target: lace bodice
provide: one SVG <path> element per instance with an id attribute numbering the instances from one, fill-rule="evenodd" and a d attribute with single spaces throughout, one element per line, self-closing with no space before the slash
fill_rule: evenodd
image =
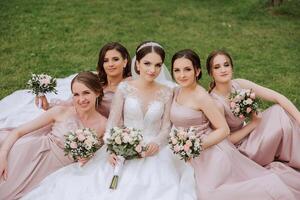
<path id="1" fill-rule="evenodd" d="M 139 94 L 138 89 L 129 83 L 127 82 L 120 83 L 116 92 L 112 103 L 111 110 L 107 125 L 107 134 L 112 127 L 119 126 L 133 127 L 141 130 L 146 143 L 150 142 L 154 142 L 160 145 L 165 144 L 170 130 L 170 121 L 169 116 L 172 99 L 173 94 L 171 88 L 163 87 L 158 90 L 152 95 L 153 99 L 149 100 L 147 104 L 145 104 L 143 98 Z"/>

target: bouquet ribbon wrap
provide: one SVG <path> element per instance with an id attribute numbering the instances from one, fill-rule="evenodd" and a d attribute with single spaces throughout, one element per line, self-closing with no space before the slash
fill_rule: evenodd
<path id="1" fill-rule="evenodd" d="M 38 98 L 38 108 L 41 109 L 42 107 L 42 102 L 41 98 Z M 46 95 L 43 93 L 38 93 L 37 95 L 38 97 L 42 97 Z"/>
<path id="2" fill-rule="evenodd" d="M 125 158 L 121 156 L 117 156 L 117 162 L 114 168 L 113 177 L 109 188 L 115 190 L 117 188 L 119 176 L 122 170 L 124 164 Z"/>

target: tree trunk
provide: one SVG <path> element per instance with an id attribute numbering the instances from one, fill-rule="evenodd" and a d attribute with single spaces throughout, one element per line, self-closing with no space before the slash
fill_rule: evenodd
<path id="1" fill-rule="evenodd" d="M 278 6 L 280 6 L 283 2 L 283 0 L 271 0 L 271 4 L 273 7 Z"/>

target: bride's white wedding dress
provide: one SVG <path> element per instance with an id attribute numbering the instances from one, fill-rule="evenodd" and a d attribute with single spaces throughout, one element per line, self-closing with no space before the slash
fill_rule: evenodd
<path id="1" fill-rule="evenodd" d="M 140 129 L 141 128 L 145 143 L 154 142 L 160 145 L 160 149 L 158 153 L 153 156 L 144 158 L 126 161 L 120 176 L 118 186 L 116 190 L 110 190 L 109 187 L 113 174 L 113 167 L 107 162 L 108 154 L 106 151 L 106 146 L 103 146 L 89 162 L 85 166 L 81 167 L 76 163 L 63 168 L 49 176 L 38 187 L 23 198 L 24 200 L 31 199 L 46 200 L 60 199 L 85 200 L 99 199 L 112 200 L 180 200 L 196 200 L 196 190 L 193 169 L 187 164 L 175 157 L 167 146 L 167 137 L 170 130 L 170 126 L 169 113 L 173 94 L 169 88 L 164 87 L 151 96 L 154 98 L 146 105 L 143 104 L 143 98 L 139 96 L 136 88 L 127 82 L 119 83 L 112 105 L 110 117 L 108 123 L 108 129 L 115 126 L 123 125 Z"/>
<path id="2" fill-rule="evenodd" d="M 35 96 L 27 90 L 19 90 L 7 96 L 0 101 L 0 128 L 13 128 L 32 120 L 37 117 L 45 111 L 36 107 L 34 101 Z M 67 77 L 57 79 L 57 88 L 58 94 L 47 94 L 47 98 L 52 101 L 55 99 L 63 100 L 67 100 L 71 95 L 70 85 L 71 81 L 76 74 L 74 74 Z"/>

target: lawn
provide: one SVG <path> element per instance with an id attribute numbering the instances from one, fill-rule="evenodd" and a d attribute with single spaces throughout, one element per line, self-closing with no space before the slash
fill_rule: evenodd
<path id="1" fill-rule="evenodd" d="M 96 66 L 98 53 L 101 46 L 110 41 L 118 41 L 125 45 L 133 56 L 137 44 L 145 40 L 155 40 L 162 44 L 167 52 L 166 65 L 170 66 L 170 59 L 175 52 L 184 48 L 191 48 L 198 52 L 202 60 L 202 66 L 205 71 L 205 60 L 210 51 L 221 48 L 227 50 L 233 55 L 235 71 L 235 77 L 245 78 L 280 92 L 285 95 L 300 108 L 300 55 L 300 0 L 286 0 L 281 7 L 273 8 L 268 6 L 265 0 L 227 0 L 219 1 L 215 0 L 163 1 L 136 1 L 124 0 L 120 1 L 74 0 L 54 0 L 50 1 L 32 0 L 1 0 L 0 5 L 0 45 L 0 99 L 16 90 L 24 88 L 31 73 L 46 73 L 58 77 L 64 77 L 83 70 L 95 70 Z M 210 77 L 205 73 L 201 84 L 207 87 Z"/>

